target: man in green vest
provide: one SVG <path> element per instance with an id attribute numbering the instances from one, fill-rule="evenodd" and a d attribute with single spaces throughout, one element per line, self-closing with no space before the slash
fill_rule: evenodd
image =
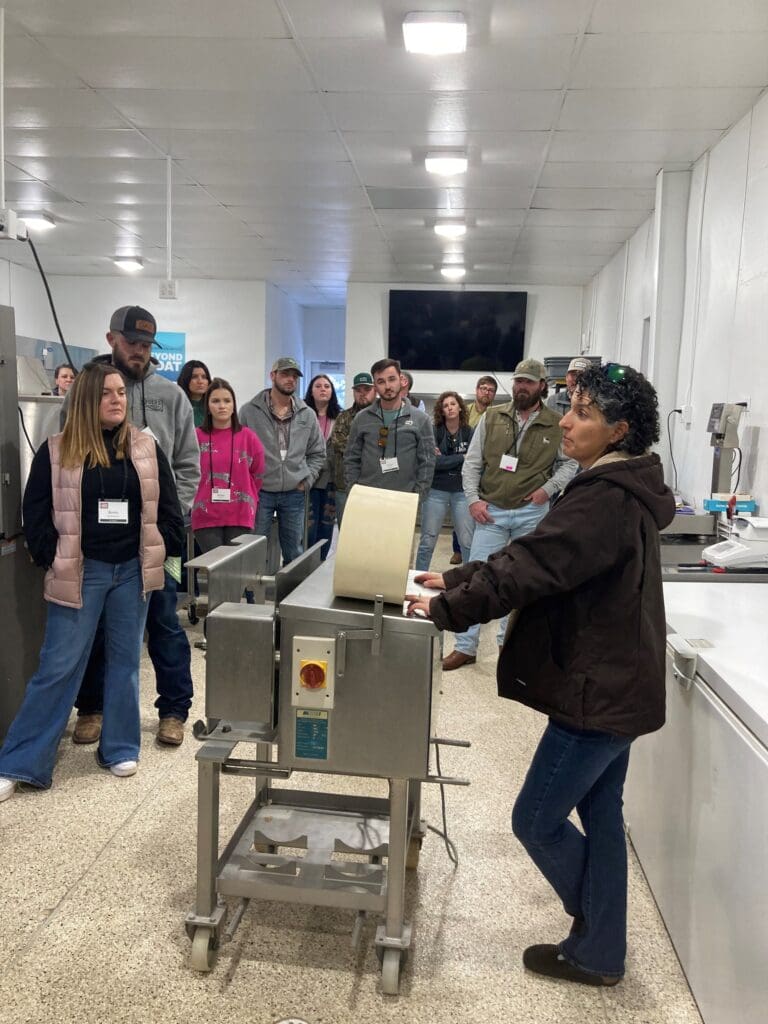
<path id="1" fill-rule="evenodd" d="M 562 454 L 560 416 L 544 405 L 547 389 L 545 366 L 536 359 L 525 359 L 517 365 L 513 378 L 512 402 L 488 409 L 476 428 L 463 465 L 463 487 L 475 525 L 470 559 L 484 561 L 512 541 L 534 530 L 548 510 L 551 497 L 562 489 L 577 472 L 577 463 Z M 480 626 L 456 635 L 455 650 L 443 660 L 443 669 L 447 672 L 476 662 Z M 499 622 L 498 643 L 502 645 L 507 623 L 506 617 Z"/>

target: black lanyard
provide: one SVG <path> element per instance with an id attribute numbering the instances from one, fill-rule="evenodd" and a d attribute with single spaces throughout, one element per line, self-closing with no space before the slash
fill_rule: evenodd
<path id="1" fill-rule="evenodd" d="M 230 455 L 230 464 L 229 473 L 227 479 L 227 487 L 231 488 L 232 475 L 234 460 L 234 430 L 230 427 L 231 448 Z M 211 489 L 213 490 L 214 485 L 213 462 L 212 456 L 213 452 L 213 433 L 209 433 L 209 451 L 210 479 Z"/>
<path id="2" fill-rule="evenodd" d="M 127 467 L 127 460 L 124 455 L 122 460 L 123 470 L 123 486 L 121 498 L 119 500 L 125 501 L 126 499 L 128 474 Z M 101 465 L 97 465 L 97 467 L 100 483 L 101 500 L 107 500 L 105 494 L 104 482 Z"/>

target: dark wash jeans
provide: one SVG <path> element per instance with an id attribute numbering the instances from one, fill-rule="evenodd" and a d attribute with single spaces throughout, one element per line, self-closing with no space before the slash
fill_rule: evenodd
<path id="1" fill-rule="evenodd" d="M 589 972 L 606 976 L 623 976 L 626 947 L 627 857 L 622 808 L 622 797 L 632 739 L 593 730 L 579 730 L 555 724 L 551 719 L 539 744 L 512 813 L 512 830 L 561 900 L 567 914 L 584 922 L 582 927 L 560 944 L 560 951 L 567 961 Z M 566 819 L 575 807 L 585 834 Z"/>
<path id="2" fill-rule="evenodd" d="M 165 584 L 162 590 L 152 591 L 149 599 L 146 626 L 148 638 L 148 652 L 155 671 L 158 697 L 155 703 L 160 718 L 173 717 L 186 722 L 192 701 L 193 689 L 190 666 L 191 657 L 188 639 L 178 620 L 177 606 L 177 583 L 169 574 L 165 572 Z M 76 704 L 79 715 L 102 713 L 104 689 L 104 640 L 103 625 L 100 621 Z"/>

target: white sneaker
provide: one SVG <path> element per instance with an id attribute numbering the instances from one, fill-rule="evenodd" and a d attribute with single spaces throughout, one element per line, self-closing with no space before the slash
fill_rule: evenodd
<path id="1" fill-rule="evenodd" d="M 132 760 L 126 760 L 110 766 L 111 773 L 119 777 L 126 777 L 134 775 L 137 770 L 137 762 Z"/>
<path id="2" fill-rule="evenodd" d="M 0 778 L 0 803 L 10 798 L 14 793 L 16 786 L 16 780 L 4 778 Z"/>

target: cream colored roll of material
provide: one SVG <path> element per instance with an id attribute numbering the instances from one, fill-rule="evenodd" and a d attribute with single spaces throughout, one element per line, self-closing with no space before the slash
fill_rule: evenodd
<path id="1" fill-rule="evenodd" d="M 356 484 L 352 488 L 346 501 L 336 554 L 333 586 L 335 596 L 372 599 L 380 593 L 387 603 L 402 604 L 405 594 L 418 506 L 418 495 L 368 487 Z"/>

